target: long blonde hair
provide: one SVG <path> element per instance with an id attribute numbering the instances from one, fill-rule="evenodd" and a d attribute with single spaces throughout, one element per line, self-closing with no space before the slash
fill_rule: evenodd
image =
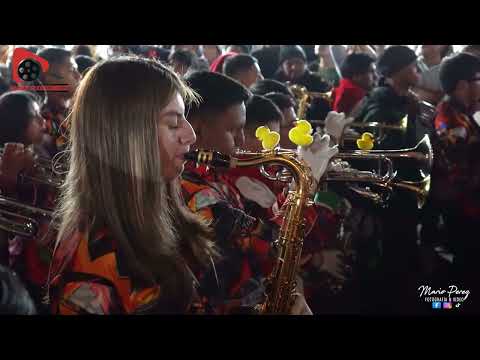
<path id="1" fill-rule="evenodd" d="M 70 117 L 69 170 L 61 195 L 57 214 L 60 223 L 56 249 L 66 259 L 70 259 L 76 247 L 72 240 L 79 227 L 88 234 L 95 226 L 106 226 L 117 242 L 131 277 L 140 286 L 150 286 L 161 283 L 163 292 L 179 295 L 180 285 L 188 282 L 181 263 L 185 255 L 197 265 L 207 265 L 216 252 L 211 241 L 211 234 L 206 224 L 188 210 L 180 194 L 179 179 L 167 183 L 162 176 L 158 136 L 159 114 L 178 91 L 186 103 L 198 101 L 197 95 L 172 71 L 154 60 L 125 57 L 98 63 L 90 70 L 77 89 Z"/>

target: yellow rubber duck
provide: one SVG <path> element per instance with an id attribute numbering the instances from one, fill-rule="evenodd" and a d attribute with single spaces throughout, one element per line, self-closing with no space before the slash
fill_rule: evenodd
<path id="1" fill-rule="evenodd" d="M 295 144 L 299 146 L 306 146 L 310 145 L 313 141 L 313 137 L 311 134 L 313 130 L 311 125 L 308 121 L 304 120 L 300 120 L 295 122 L 296 126 L 289 131 L 289 139 Z"/>
<path id="2" fill-rule="evenodd" d="M 356 140 L 357 145 L 360 150 L 365 150 L 367 151 L 373 149 L 374 145 L 374 136 L 372 133 L 366 132 L 362 134 L 361 138 Z"/>
<path id="3" fill-rule="evenodd" d="M 273 150 L 278 144 L 280 140 L 280 135 L 278 132 L 272 131 L 266 126 L 261 126 L 256 129 L 255 135 L 262 143 L 262 147 L 266 150 Z"/>

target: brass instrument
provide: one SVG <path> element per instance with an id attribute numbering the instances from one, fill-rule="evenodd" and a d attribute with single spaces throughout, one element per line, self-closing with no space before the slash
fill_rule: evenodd
<path id="1" fill-rule="evenodd" d="M 327 101 L 332 106 L 332 92 L 320 93 L 322 92 L 312 92 L 308 91 L 306 87 L 299 85 L 295 84 L 293 85 L 289 85 L 289 89 L 291 90 L 295 97 L 298 102 L 297 119 L 306 119 L 306 114 L 309 106 L 310 106 L 312 99 L 317 98 L 322 98 Z"/>
<path id="2" fill-rule="evenodd" d="M 362 131 L 367 131 L 375 134 L 375 143 L 381 143 L 387 137 L 387 132 L 392 131 L 399 132 L 402 136 L 406 134 L 408 126 L 408 117 L 406 116 L 397 124 L 388 124 L 376 122 L 353 122 L 347 125 L 346 128 L 360 129 Z M 436 109 L 435 106 L 425 101 L 417 101 L 418 107 L 416 122 L 426 129 L 430 129 L 433 128 L 433 120 L 436 113 Z M 344 132 L 342 139 L 336 139 L 339 145 L 344 146 L 345 141 L 354 142 L 361 137 L 361 134 Z M 308 120 L 312 125 L 321 127 L 325 126 L 325 120 Z M 412 91 L 409 92 L 416 96 Z M 350 116 L 355 117 L 351 113 Z"/>
<path id="3" fill-rule="evenodd" d="M 38 221 L 33 218 L 36 217 L 51 219 L 54 212 L 50 209 L 46 209 L 25 204 L 15 199 L 0 195 L 0 229 L 20 236 L 31 237 L 36 235 L 39 226 Z M 24 182 L 47 185 L 58 188 L 63 184 L 63 175 L 66 171 L 66 163 L 42 157 L 34 157 L 33 174 L 19 173 L 19 181 Z M 3 156 L 4 149 L 0 147 L 0 157 Z"/>
<path id="4" fill-rule="evenodd" d="M 284 216 L 278 239 L 274 243 L 280 252 L 272 273 L 266 281 L 266 301 L 258 307 L 259 311 L 264 314 L 289 314 L 294 298 L 296 287 L 296 279 L 304 238 L 304 208 L 313 204 L 310 198 L 310 190 L 314 180 L 309 167 L 303 162 L 298 160 L 296 152 L 281 149 L 257 153 L 251 152 L 242 152 L 241 155 L 247 158 L 230 157 L 213 151 L 197 150 L 188 153 L 185 159 L 215 167 L 245 167 L 263 165 L 279 165 L 288 169 L 296 184 L 296 189 L 288 194 L 284 207 L 283 216 Z"/>
<path id="5" fill-rule="evenodd" d="M 39 224 L 32 216 L 39 216 L 51 219 L 53 215 L 53 211 L 24 204 L 14 199 L 8 197 L 0 196 L 0 229 L 19 235 L 27 237 L 35 236 L 38 230 Z"/>
<path id="6" fill-rule="evenodd" d="M 388 131 L 397 131 L 404 135 L 406 133 L 408 125 L 408 118 L 404 117 L 399 124 L 387 124 L 376 122 L 353 122 L 347 125 L 347 128 L 352 128 L 370 131 L 375 133 L 375 142 L 380 143 L 385 139 Z M 339 144 L 343 145 L 345 141 L 353 142 L 360 138 L 362 134 L 346 134 L 344 131 L 342 138 L 337 140 Z M 315 126 L 325 126 L 325 121 L 321 120 L 309 120 L 310 123 Z"/>
<path id="7" fill-rule="evenodd" d="M 325 190 L 328 183 L 338 182 L 357 183 L 348 187 L 354 192 L 363 197 L 371 200 L 378 205 L 385 206 L 389 195 L 396 187 L 411 191 L 416 195 L 419 208 L 423 207 L 430 189 L 431 175 L 434 154 L 428 135 L 423 138 L 414 148 L 395 150 L 374 150 L 366 151 L 362 150 L 344 151 L 339 153 L 332 158 L 329 169 L 325 173 L 322 184 Z M 263 165 L 259 168 L 262 175 L 273 181 L 291 182 L 291 175 L 287 169 L 278 170 L 274 175 L 269 173 Z M 378 160 L 377 170 L 370 170 L 364 171 L 353 168 L 346 160 Z M 419 170 L 419 180 L 413 181 L 399 178 L 397 168 Z M 359 183 L 367 183 L 375 186 L 380 192 L 378 193 L 369 188 L 359 187 Z"/>
<path id="8" fill-rule="evenodd" d="M 338 181 L 349 182 L 360 182 L 371 183 L 390 192 L 395 188 L 400 188 L 408 190 L 412 192 L 416 195 L 419 208 L 423 207 L 430 189 L 431 173 L 433 162 L 433 150 L 428 135 L 425 135 L 423 139 L 413 148 L 397 150 L 376 150 L 366 151 L 358 150 L 342 152 L 334 156 L 334 159 L 341 160 L 379 160 L 378 172 L 372 171 L 361 171 L 351 168 L 347 162 L 340 166 L 340 171 L 327 171 L 325 180 L 328 182 Z M 393 165 L 394 161 L 397 168 L 419 169 L 420 180 L 414 181 L 399 179 Z M 381 202 L 378 194 L 372 193 L 372 201 Z M 385 174 L 381 175 L 382 167 L 382 162 L 386 164 L 387 168 Z M 366 194 L 364 189 L 358 189 L 357 193 L 361 195 L 370 194 L 369 190 Z"/>
<path id="9" fill-rule="evenodd" d="M 34 156 L 34 164 L 32 174 L 20 173 L 19 176 L 21 182 L 25 182 L 42 184 L 51 186 L 55 187 L 59 187 L 63 182 L 61 175 L 62 173 L 66 172 L 66 164 L 53 160 L 44 157 Z M 4 148 L 0 146 L 0 158 L 3 157 L 4 152 Z"/>

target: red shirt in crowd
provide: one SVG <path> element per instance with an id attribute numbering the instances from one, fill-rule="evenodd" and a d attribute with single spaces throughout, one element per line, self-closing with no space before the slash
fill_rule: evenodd
<path id="1" fill-rule="evenodd" d="M 343 77 L 340 81 L 339 86 L 334 89 L 332 93 L 333 106 L 333 110 L 340 113 L 342 112 L 348 115 L 353 109 L 365 96 L 367 92 L 362 88 L 356 84 L 351 80 Z"/>

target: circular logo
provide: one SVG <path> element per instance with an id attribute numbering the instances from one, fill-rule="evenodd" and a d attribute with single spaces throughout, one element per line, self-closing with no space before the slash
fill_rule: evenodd
<path id="1" fill-rule="evenodd" d="M 40 75 L 41 69 L 41 68 L 40 64 L 36 61 L 32 59 L 24 59 L 26 60 L 22 60 L 18 66 L 17 73 L 18 71 L 18 76 L 24 81 L 33 81 L 38 79 Z"/>

